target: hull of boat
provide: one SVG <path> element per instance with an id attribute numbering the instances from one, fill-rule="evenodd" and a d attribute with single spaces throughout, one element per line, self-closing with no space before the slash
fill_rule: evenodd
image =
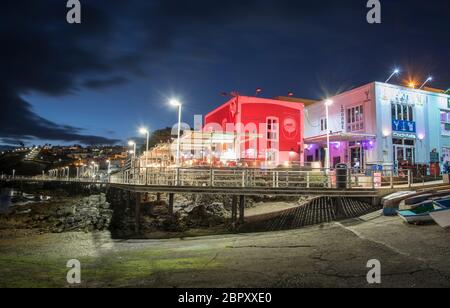
<path id="1" fill-rule="evenodd" d="M 411 215 L 399 213 L 399 216 L 405 221 L 410 224 L 419 223 L 432 222 L 433 220 L 430 215 L 431 214 L 427 214 Z"/>
<path id="2" fill-rule="evenodd" d="M 450 226 L 450 209 L 445 209 L 447 210 L 437 211 L 430 213 L 430 217 L 440 226 L 444 228 L 449 228 Z"/>

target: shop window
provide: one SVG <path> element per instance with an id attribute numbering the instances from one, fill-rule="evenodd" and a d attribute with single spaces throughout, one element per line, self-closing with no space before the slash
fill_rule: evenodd
<path id="1" fill-rule="evenodd" d="M 397 103 L 391 105 L 391 108 L 392 120 L 401 121 L 405 121 L 414 122 L 414 109 L 412 105 L 403 104 Z"/>
<path id="2" fill-rule="evenodd" d="M 364 107 L 362 105 L 353 107 L 347 109 L 347 132 L 352 132 L 364 130 Z"/>
<path id="3" fill-rule="evenodd" d="M 450 136 L 450 112 L 448 111 L 441 111 L 441 134 L 443 135 Z"/>
<path id="4" fill-rule="evenodd" d="M 269 161 L 275 161 L 277 156 L 276 154 L 278 150 L 279 140 L 279 123 L 277 118 L 268 118 L 267 121 L 267 150 L 268 148 L 267 159 Z"/>

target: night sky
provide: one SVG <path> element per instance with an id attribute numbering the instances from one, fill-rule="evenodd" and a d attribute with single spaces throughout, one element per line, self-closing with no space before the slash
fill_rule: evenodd
<path id="1" fill-rule="evenodd" d="M 89 144 L 120 143 L 135 135 L 140 125 L 155 129 L 173 125 L 177 120 L 177 111 L 166 104 L 169 98 L 176 97 L 184 103 L 184 120 L 192 124 L 194 114 L 205 114 L 227 100 L 220 93 L 234 91 L 244 95 L 253 95 L 256 88 L 263 88 L 262 97 L 285 95 L 291 91 L 298 97 L 319 99 L 374 81 L 384 81 L 396 66 L 403 70 L 401 78 L 392 81 L 399 83 L 412 77 L 422 81 L 430 74 L 435 78 L 432 86 L 444 89 L 450 88 L 450 2 L 446 0 L 415 1 L 411 0 L 382 0 L 382 25 L 369 25 L 366 20 L 366 0 L 321 1 L 279 0 L 191 0 L 82 0 L 82 25 L 68 24 L 66 20 L 66 0 L 15 0 L 2 2 L 0 9 L 0 145 L 15 145 L 22 141 L 28 144 Z"/>

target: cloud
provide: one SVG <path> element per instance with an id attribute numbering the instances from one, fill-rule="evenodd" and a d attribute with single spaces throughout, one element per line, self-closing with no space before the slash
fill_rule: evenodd
<path id="1" fill-rule="evenodd" d="M 0 100 L 1 104 L 0 123 L 0 136 L 4 141 L 40 139 L 88 144 L 114 144 L 119 140 L 83 134 L 83 129 L 52 122 L 40 116 L 33 111 L 31 103 L 22 98 L 22 95 L 33 91 L 52 96 L 59 96 L 74 93 L 78 88 L 78 80 L 84 76 L 100 74 L 105 76 L 121 69 L 114 65 L 113 57 L 104 57 L 113 30 L 110 17 L 97 7 L 84 3 L 84 25 L 69 25 L 65 20 L 65 7 L 61 1 L 53 0 L 44 2 L 21 0 L 2 4 L 1 16 L 0 39 L 2 46 L 0 50 Z M 100 88 L 125 82 L 124 78 L 105 78 L 101 80 L 92 79 L 85 84 L 91 88 Z"/>
<path id="2" fill-rule="evenodd" d="M 322 82 L 325 88 L 339 88 L 344 84 L 352 86 L 356 83 L 372 81 L 380 72 L 383 77 L 395 60 L 404 58 L 414 49 L 414 61 L 437 66 L 432 72 L 444 80 L 450 78 L 449 73 L 442 61 L 447 61 L 449 42 L 442 31 L 448 31 L 447 21 L 448 1 L 442 0 L 431 6 L 423 5 L 422 1 L 399 0 L 394 3 L 383 3 L 383 25 L 371 26 L 364 21 L 367 10 L 364 1 L 232 0 L 219 2 L 208 0 L 183 1 L 175 0 L 108 0 L 82 1 L 82 25 L 68 25 L 65 19 L 65 0 L 16 0 L 3 2 L 0 12 L 0 102 L 0 138 L 7 140 L 31 140 L 36 139 L 86 143 L 113 143 L 117 140 L 99 136 L 86 135 L 82 129 L 50 121 L 33 112 L 32 102 L 23 99 L 25 93 L 37 92 L 50 96 L 70 95 L 83 88 L 95 90 L 122 85 L 136 78 L 159 77 L 150 69 L 164 67 L 168 75 L 177 76 L 182 69 L 189 68 L 194 71 L 200 62 L 210 74 L 220 74 L 222 85 L 207 84 L 209 75 L 195 74 L 199 84 L 205 81 L 203 88 L 219 93 L 227 80 L 233 79 L 236 85 L 264 78 L 272 84 L 290 83 L 302 87 L 311 94 Z M 432 17 L 416 19 L 420 12 Z M 201 103 L 203 97 L 194 97 Z"/>
<path id="3" fill-rule="evenodd" d="M 113 86 L 117 86 L 125 84 L 129 81 L 127 78 L 123 77 L 110 77 L 112 78 L 104 79 L 90 79 L 86 80 L 83 82 L 83 86 L 92 89 L 97 90 L 110 87 Z"/>

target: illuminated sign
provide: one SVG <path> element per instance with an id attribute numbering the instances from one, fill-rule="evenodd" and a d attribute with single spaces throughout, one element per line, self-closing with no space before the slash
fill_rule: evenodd
<path id="1" fill-rule="evenodd" d="M 393 133 L 393 135 L 391 135 L 395 138 L 406 139 L 415 139 L 418 137 L 414 134 L 406 133 L 399 133 L 395 132 L 397 133 Z"/>
<path id="2" fill-rule="evenodd" d="M 424 106 L 426 100 L 426 96 L 422 93 L 418 93 L 409 89 L 407 90 L 401 87 L 394 87 L 390 86 L 388 87 L 383 87 L 381 99 L 385 101 L 389 101 L 393 104 L 401 104 L 417 106 Z"/>
<path id="3" fill-rule="evenodd" d="M 393 131 L 398 132 L 412 133 L 416 133 L 416 123 L 414 122 L 407 121 L 393 120 L 392 123 Z"/>

